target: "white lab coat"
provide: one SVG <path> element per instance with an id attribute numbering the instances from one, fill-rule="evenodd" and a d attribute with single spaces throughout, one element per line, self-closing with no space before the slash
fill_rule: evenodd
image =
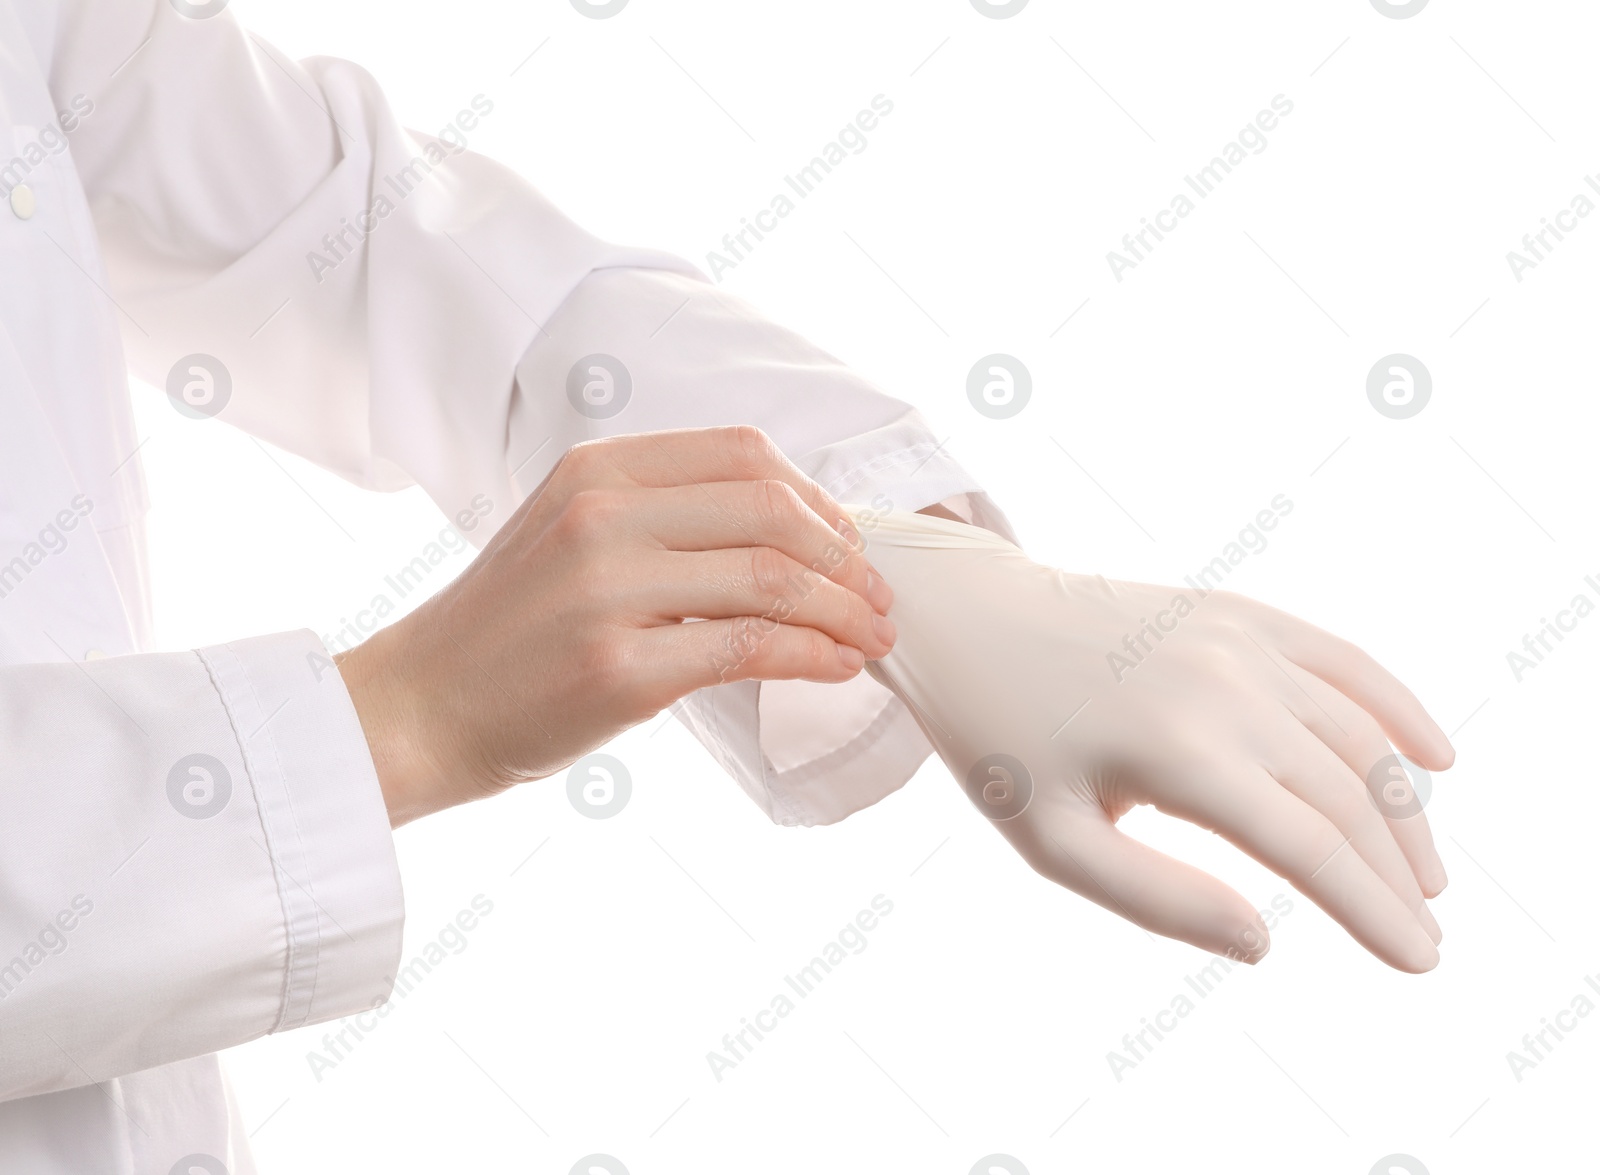
<path id="1" fill-rule="evenodd" d="M 388 996 L 399 954 L 403 900 L 385 810 L 353 704 L 312 632 L 257 636 L 198 651 L 153 652 L 143 549 L 147 501 L 127 395 L 127 368 L 160 387 L 179 358 L 199 353 L 222 360 L 233 386 L 221 419 L 376 490 L 421 484 L 447 515 L 493 503 L 481 543 L 578 439 L 699 423 L 756 422 L 842 501 L 887 499 L 905 510 L 943 501 L 1004 534 L 1007 524 L 913 411 L 709 284 L 685 261 L 594 239 L 503 166 L 398 127 L 371 78 L 350 63 L 320 58 L 295 63 L 238 28 L 230 13 L 189 20 L 167 0 L 0 0 L 0 442 L 0 1172 L 165 1174 L 181 1155 L 215 1155 L 235 1174 L 254 1170 L 214 1052 L 231 1044 L 368 1009 Z M 693 696 L 681 717 L 771 818 L 790 825 L 833 821 L 901 786 L 929 751 L 904 707 L 865 675 L 846 687 L 728 685 Z M 567 370 L 594 351 L 620 357 L 634 378 L 631 403 L 608 420 L 580 415 L 566 397 Z M 423 175 L 367 233 L 330 255 L 322 240 L 373 208 L 388 176 Z"/>

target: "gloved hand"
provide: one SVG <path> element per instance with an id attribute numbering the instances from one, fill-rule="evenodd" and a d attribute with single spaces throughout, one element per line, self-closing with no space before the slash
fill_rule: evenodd
<path id="1" fill-rule="evenodd" d="M 1268 935 L 1251 903 L 1212 876 L 1127 837 L 1115 824 L 1133 806 L 1145 803 L 1218 833 L 1292 883 L 1384 963 L 1421 973 L 1437 965 L 1439 929 L 1425 903 L 1447 880 L 1418 804 L 1389 808 L 1390 743 L 1427 769 L 1447 769 L 1455 755 L 1445 735 L 1403 685 L 1357 647 L 1297 619 L 1233 593 L 1118 582 L 1044 567 L 989 530 L 918 514 L 850 507 L 870 559 L 895 591 L 896 647 L 868 669 L 908 704 L 935 748 L 979 808 L 1037 872 L 1153 932 L 1252 963 L 1267 953 Z"/>

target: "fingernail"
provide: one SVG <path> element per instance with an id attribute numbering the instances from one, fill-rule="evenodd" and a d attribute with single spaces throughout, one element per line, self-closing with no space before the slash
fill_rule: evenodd
<path id="1" fill-rule="evenodd" d="M 1441 959 L 1436 945 L 1429 941 L 1425 945 L 1419 944 L 1413 949 L 1407 969 L 1412 973 L 1421 974 L 1432 970 L 1437 967 Z"/>
<path id="2" fill-rule="evenodd" d="M 1418 878 L 1424 897 L 1430 899 L 1437 896 L 1448 885 L 1448 877 L 1436 850 L 1430 853 L 1431 859 L 1421 866 Z"/>
<path id="3" fill-rule="evenodd" d="M 897 631 L 894 622 L 886 616 L 875 613 L 872 618 L 872 627 L 875 635 L 885 646 L 892 646 L 895 640 Z"/>
<path id="4" fill-rule="evenodd" d="M 1416 917 L 1436 946 L 1442 941 L 1442 929 L 1424 901 L 1416 911 Z"/>
<path id="5" fill-rule="evenodd" d="M 852 672 L 860 671 L 865 662 L 865 656 L 863 652 L 853 646 L 837 644 L 839 659 L 843 665 Z"/>
<path id="6" fill-rule="evenodd" d="M 893 602 L 894 594 L 892 589 L 869 564 L 866 591 L 866 597 L 880 615 L 887 612 Z"/>
<path id="7" fill-rule="evenodd" d="M 1431 899 L 1438 896 L 1448 885 L 1448 878 L 1441 863 L 1431 872 L 1428 879 L 1430 884 L 1424 888 L 1425 896 Z"/>
<path id="8" fill-rule="evenodd" d="M 1230 948 L 1230 956 L 1253 966 L 1265 958 L 1271 948 L 1270 937 L 1264 925 L 1257 921 L 1245 927 Z"/>
<path id="9" fill-rule="evenodd" d="M 841 517 L 835 525 L 835 528 L 851 547 L 859 550 L 863 544 L 859 534 L 848 519 Z"/>

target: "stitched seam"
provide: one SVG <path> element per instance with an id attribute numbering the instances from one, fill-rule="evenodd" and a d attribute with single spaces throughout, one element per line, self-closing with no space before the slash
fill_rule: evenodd
<path id="1" fill-rule="evenodd" d="M 933 751 L 925 742 L 922 753 L 908 770 L 888 770 L 888 764 L 880 764 L 877 773 L 870 777 L 861 774 L 860 761 L 883 743 L 907 712 L 898 698 L 892 698 L 866 729 L 841 747 L 775 776 L 775 782 L 787 792 L 803 786 L 808 780 L 854 769 L 858 779 L 880 779 L 887 777 L 894 779 L 893 786 L 884 791 L 879 800 L 906 785 Z M 828 822 L 832 823 L 843 818 L 830 808 Z"/>
<path id="2" fill-rule="evenodd" d="M 773 775 L 775 781 L 786 787 L 793 787 L 844 767 L 881 741 L 890 728 L 899 718 L 903 705 L 897 698 L 890 694 L 865 728 L 846 742 L 820 755 Z"/>
<path id="3" fill-rule="evenodd" d="M 294 804 L 292 790 L 287 786 L 288 778 L 277 752 L 276 740 L 270 731 L 266 731 L 269 750 L 276 772 L 276 777 L 284 782 L 283 794 L 290 819 L 291 831 L 302 862 L 307 861 L 303 836 Z M 311 913 L 315 934 L 314 942 L 320 947 L 325 932 L 321 919 L 322 908 L 316 897 L 313 878 L 308 867 L 303 883 L 297 881 L 290 875 L 290 882 L 302 886 L 311 904 Z M 319 986 L 321 949 L 314 949 L 311 957 L 312 969 L 309 992 L 306 1001 L 307 1017 L 291 1027 L 298 1027 L 306 1023 L 315 1007 L 315 998 Z M 266 710 L 256 689 L 254 681 L 247 671 L 242 675 L 260 714 L 266 715 Z"/>
<path id="4" fill-rule="evenodd" d="M 231 704 L 221 685 L 216 669 L 204 652 L 196 651 L 196 655 L 206 670 L 210 681 L 219 699 L 238 748 L 262 830 L 275 886 L 279 896 L 286 942 L 286 955 L 279 1015 L 272 1032 L 281 1031 L 288 1011 L 290 981 L 297 953 L 288 901 L 284 891 L 277 856 L 273 851 L 271 834 L 266 822 L 265 813 L 248 753 Z"/>
<path id="5" fill-rule="evenodd" d="M 730 749 L 722 730 L 720 711 L 721 698 L 714 688 L 708 692 L 705 705 L 701 707 L 704 716 L 708 721 L 710 734 L 714 744 L 718 749 L 718 756 L 724 769 L 731 774 L 738 775 L 740 768 L 739 756 Z M 762 772 L 760 780 L 763 790 L 767 792 L 770 801 L 772 797 Z M 759 755 L 759 736 L 757 742 L 757 752 Z"/>
<path id="6" fill-rule="evenodd" d="M 912 446 L 884 454 L 835 477 L 824 488 L 831 496 L 838 497 L 846 493 L 863 481 L 888 469 L 908 463 L 913 459 L 927 453 L 937 453 L 941 447 L 937 442 L 924 441 Z M 951 460 L 946 456 L 937 460 Z M 931 460 L 927 463 L 931 465 L 935 462 Z"/>

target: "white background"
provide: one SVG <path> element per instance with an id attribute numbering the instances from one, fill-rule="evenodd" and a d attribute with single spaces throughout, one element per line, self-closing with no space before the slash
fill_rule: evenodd
<path id="1" fill-rule="evenodd" d="M 774 5 L 634 2 L 612 20 L 587 19 L 562 0 L 473 4 L 236 0 L 244 24 L 293 56 L 346 56 L 375 73 L 405 124 L 434 133 L 480 92 L 496 103 L 469 143 L 523 171 L 575 219 L 610 239 L 705 257 L 881 92 L 895 111 L 723 284 L 919 406 L 1006 510 L 1035 559 L 1118 577 L 1174 582 L 1208 561 L 1277 493 L 1295 508 L 1228 584 L 1356 640 L 1412 684 L 1460 750 L 1428 806 L 1452 884 L 1434 905 L 1445 932 L 1440 968 L 1421 978 L 1388 971 L 1288 886 L 1211 835 L 1135 812 L 1128 827 L 1209 869 L 1265 907 L 1280 892 L 1294 900 L 1261 967 L 1234 970 L 1138 1067 L 1115 1078 L 1106 1058 L 1210 961 L 1198 950 L 1151 937 L 1033 875 L 979 818 L 936 760 L 887 801 L 829 829 L 773 828 L 676 723 L 661 718 L 611 745 L 633 774 L 633 801 L 610 821 L 575 813 L 560 778 L 401 831 L 409 958 L 479 893 L 495 911 L 337 1067 L 316 1080 L 306 1060 L 322 1028 L 260 1041 L 229 1056 L 264 1171 L 567 1170 L 593 1151 L 649 1172 L 951 1172 L 1003 1152 L 1033 1171 L 1349 1172 L 1404 1152 L 1438 1175 L 1592 1165 L 1600 1016 L 1590 1017 L 1518 1082 L 1505 1056 L 1600 973 L 1593 903 L 1596 616 L 1517 683 L 1505 655 L 1600 573 L 1594 518 L 1596 215 L 1516 282 L 1504 255 L 1600 174 L 1592 80 L 1596 25 L 1589 6 L 1435 2 L 1414 19 L 1385 19 L 1365 0 L 1308 5 L 1032 4 L 1012 19 L 986 19 L 966 0 Z M 146 388 L 138 406 L 153 494 L 159 642 L 167 649 L 304 626 L 330 634 L 445 525 L 420 492 L 371 496 L 212 422 L 186 419 Z M 895 906 L 849 960 L 719 1084 L 705 1059 L 879 893 Z M 1280 93 L 1295 110 L 1140 266 L 1115 281 L 1105 257 Z M 1033 401 L 1011 420 L 985 420 L 965 400 L 966 370 L 991 351 L 1017 355 L 1034 376 Z M 1431 403 L 1409 421 L 1382 417 L 1365 397 L 1368 368 L 1393 351 L 1419 357 L 1435 380 Z"/>

